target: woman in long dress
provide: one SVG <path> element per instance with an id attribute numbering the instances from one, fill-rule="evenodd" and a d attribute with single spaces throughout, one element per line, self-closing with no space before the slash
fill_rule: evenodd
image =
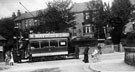
<path id="1" fill-rule="evenodd" d="M 10 51 L 7 51 L 5 54 L 5 64 L 8 65 L 10 64 L 10 58 L 11 60 Z"/>
<path id="2" fill-rule="evenodd" d="M 13 65 L 14 63 L 13 55 L 11 51 L 11 54 L 10 65 Z"/>

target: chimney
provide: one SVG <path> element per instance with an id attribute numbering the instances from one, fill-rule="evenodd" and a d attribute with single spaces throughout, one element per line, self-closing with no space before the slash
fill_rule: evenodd
<path id="1" fill-rule="evenodd" d="M 15 12 L 13 12 L 12 17 L 13 19 L 17 17 L 16 16 Z"/>
<path id="2" fill-rule="evenodd" d="M 18 16 L 22 15 L 21 14 L 20 10 L 18 10 L 17 15 Z"/>
<path id="3" fill-rule="evenodd" d="M 27 11 L 24 12 L 27 13 Z"/>

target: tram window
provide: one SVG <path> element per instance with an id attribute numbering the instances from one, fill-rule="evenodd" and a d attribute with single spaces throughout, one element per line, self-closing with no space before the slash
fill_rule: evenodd
<path id="1" fill-rule="evenodd" d="M 49 46 L 49 41 L 42 41 L 41 44 L 41 48 L 43 48 Z"/>
<path id="2" fill-rule="evenodd" d="M 39 46 L 39 42 L 37 41 L 32 41 L 31 43 L 31 47 L 32 49 L 39 48 L 41 48 Z"/>
<path id="3" fill-rule="evenodd" d="M 59 46 L 66 46 L 67 45 L 66 41 L 59 41 Z"/>
<path id="4" fill-rule="evenodd" d="M 54 46 L 57 47 L 58 46 L 58 42 L 54 40 L 52 41 L 50 41 L 50 46 Z"/>

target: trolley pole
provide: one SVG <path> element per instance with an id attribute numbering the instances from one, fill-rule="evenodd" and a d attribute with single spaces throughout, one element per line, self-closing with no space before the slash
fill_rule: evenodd
<path id="1" fill-rule="evenodd" d="M 20 1 L 19 4 L 23 6 L 34 18 L 34 15 L 23 5 Z"/>

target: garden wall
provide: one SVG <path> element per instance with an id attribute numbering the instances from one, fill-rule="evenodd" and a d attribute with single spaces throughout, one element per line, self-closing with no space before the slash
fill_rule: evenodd
<path id="1" fill-rule="evenodd" d="M 132 65 L 135 66 L 135 47 L 125 47 L 125 56 L 124 60 L 126 64 Z"/>

